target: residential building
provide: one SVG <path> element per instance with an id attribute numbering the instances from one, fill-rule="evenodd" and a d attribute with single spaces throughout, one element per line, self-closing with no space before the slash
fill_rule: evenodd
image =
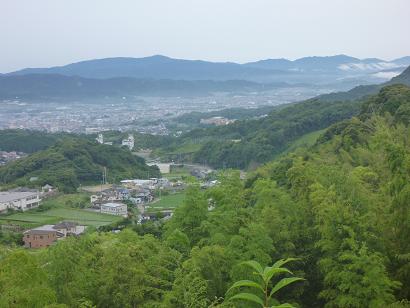
<path id="1" fill-rule="evenodd" d="M 53 226 L 53 229 L 57 231 L 57 232 L 65 237 L 72 235 L 76 236 L 82 234 L 85 230 L 86 227 L 78 224 L 79 223 L 67 221 L 63 221 Z"/>
<path id="2" fill-rule="evenodd" d="M 5 192 L 0 192 L 0 213 L 8 210 L 6 209 L 11 209 L 20 210 L 24 211 L 29 209 L 38 207 L 41 201 L 39 191 L 9 191 Z"/>
<path id="3" fill-rule="evenodd" d="M 54 243 L 58 238 L 57 234 L 57 230 L 53 229 L 53 225 L 44 225 L 44 226 L 32 229 L 24 232 L 23 235 L 24 246 L 27 248 L 38 248 L 47 247 Z"/>
<path id="4" fill-rule="evenodd" d="M 128 138 L 127 139 L 123 139 L 122 142 L 122 146 L 127 146 L 131 151 L 134 147 L 134 140 L 135 142 L 133 134 L 129 134 Z"/>
<path id="5" fill-rule="evenodd" d="M 104 203 L 106 204 L 102 204 L 100 208 L 100 212 L 102 213 L 119 216 L 127 217 L 127 205 L 122 203 Z"/>
<path id="6" fill-rule="evenodd" d="M 24 246 L 27 248 L 38 248 L 47 247 L 54 243 L 55 241 L 66 238 L 68 236 L 77 236 L 81 234 L 86 230 L 86 226 L 78 225 L 78 223 L 66 221 L 63 221 L 55 225 L 44 225 L 24 232 L 23 235 Z"/>

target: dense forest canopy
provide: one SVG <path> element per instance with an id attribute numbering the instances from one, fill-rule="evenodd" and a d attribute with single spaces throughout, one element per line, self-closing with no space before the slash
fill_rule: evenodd
<path id="1" fill-rule="evenodd" d="M 10 152 L 14 151 L 28 153 L 33 153 L 38 151 L 43 150 L 52 145 L 58 140 L 69 134 L 61 133 L 52 134 L 38 131 L 23 130 L 15 129 L 16 130 L 9 129 L 7 130 L 0 130 L 0 151 L 5 151 Z"/>
<path id="2" fill-rule="evenodd" d="M 226 170 L 219 175 L 220 184 L 205 191 L 193 185 L 188 189 L 184 204 L 177 208 L 173 217 L 168 222 L 131 225 L 119 233 L 92 232 L 79 238 L 71 238 L 34 254 L 19 248 L 0 249 L 0 306 L 5 307 L 259 307 L 257 303 L 241 300 L 227 300 L 240 292 L 250 293 L 249 297 L 263 295 L 252 285 L 230 289 L 234 282 L 255 280 L 254 270 L 242 265 L 244 261 L 252 260 L 269 269 L 277 260 L 290 257 L 297 260 L 287 264 L 287 268 L 297 277 L 304 278 L 275 293 L 275 302 L 286 302 L 295 307 L 361 308 L 366 307 L 409 307 L 410 291 L 410 139 L 410 88 L 402 85 L 393 85 L 382 89 L 380 93 L 365 102 L 357 116 L 331 126 L 310 149 L 301 149 L 261 166 L 244 181 L 240 179 L 238 171 Z M 269 288 L 274 288 L 281 282 L 274 276 Z M 292 275 L 285 271 L 285 277 L 290 279 Z"/>
<path id="3" fill-rule="evenodd" d="M 61 191 L 68 192 L 72 192 L 76 190 L 80 184 L 97 184 L 101 183 L 103 169 L 106 168 L 108 174 L 107 178 L 109 182 L 118 182 L 123 179 L 128 178 L 141 178 L 158 177 L 160 174 L 157 167 L 151 167 L 146 165 L 143 159 L 134 155 L 128 150 L 112 146 L 99 144 L 94 141 L 90 141 L 83 138 L 74 137 L 70 138 L 65 138 L 45 150 L 37 152 L 27 157 L 8 164 L 0 168 L 0 184 L 12 184 L 24 186 L 41 185 L 49 184 L 58 187 Z M 38 178 L 33 182 L 29 181 L 32 178 Z"/>

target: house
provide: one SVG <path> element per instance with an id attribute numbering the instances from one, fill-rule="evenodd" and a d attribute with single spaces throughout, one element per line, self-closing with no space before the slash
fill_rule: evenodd
<path id="1" fill-rule="evenodd" d="M 9 209 L 21 210 L 24 211 L 29 209 L 38 207 L 41 201 L 39 191 L 8 191 L 6 192 L 0 192 L 0 213 L 5 212 Z"/>
<path id="2" fill-rule="evenodd" d="M 44 226 L 32 229 L 24 232 L 23 235 L 24 246 L 27 248 L 36 248 L 47 247 L 57 241 L 58 235 L 57 236 L 58 230 L 53 229 L 53 225 L 44 225 Z"/>
<path id="3" fill-rule="evenodd" d="M 68 236 L 75 236 L 79 235 L 85 231 L 86 227 L 74 222 L 63 221 L 55 225 L 45 225 L 40 227 L 25 231 L 23 234 L 24 247 L 29 248 L 40 248 L 49 246 L 58 240 L 66 238 Z"/>
<path id="4" fill-rule="evenodd" d="M 57 231 L 58 233 L 63 235 L 63 237 L 66 237 L 72 235 L 76 236 L 81 234 L 85 231 L 86 227 L 78 224 L 79 223 L 67 221 L 63 221 L 53 226 L 53 229 Z"/>
<path id="5" fill-rule="evenodd" d="M 49 193 L 54 191 L 54 187 L 48 184 L 44 185 L 42 188 L 42 192 L 45 193 Z"/>
<path id="6" fill-rule="evenodd" d="M 127 217 L 128 214 L 127 209 L 127 205 L 122 203 L 104 203 L 106 204 L 102 204 L 100 208 L 100 212 L 102 213 L 119 216 Z"/>

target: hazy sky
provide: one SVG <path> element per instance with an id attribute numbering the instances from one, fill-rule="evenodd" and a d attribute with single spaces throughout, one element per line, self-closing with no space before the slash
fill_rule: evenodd
<path id="1" fill-rule="evenodd" d="M 38 67 L 60 65 L 85 59 L 122 56 L 139 57 L 160 54 L 178 58 L 244 62 L 267 58 L 278 58 L 283 57 L 293 59 L 304 56 L 346 54 L 358 57 L 378 57 L 388 59 L 410 55 L 410 0 L 176 0 L 0 0 L 0 73 L 27 67 Z"/>

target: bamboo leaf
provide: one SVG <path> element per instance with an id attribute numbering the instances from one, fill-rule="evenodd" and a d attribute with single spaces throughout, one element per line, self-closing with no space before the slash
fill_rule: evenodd
<path id="1" fill-rule="evenodd" d="M 258 304 L 264 307 L 264 304 L 262 299 L 255 295 L 250 293 L 239 293 L 229 298 L 228 300 L 244 300 L 253 302 Z"/>
<path id="2" fill-rule="evenodd" d="M 227 293 L 231 290 L 235 288 L 244 287 L 252 287 L 260 289 L 262 291 L 264 291 L 263 287 L 259 284 L 253 281 L 249 280 L 241 280 L 236 282 L 228 289 Z"/>

